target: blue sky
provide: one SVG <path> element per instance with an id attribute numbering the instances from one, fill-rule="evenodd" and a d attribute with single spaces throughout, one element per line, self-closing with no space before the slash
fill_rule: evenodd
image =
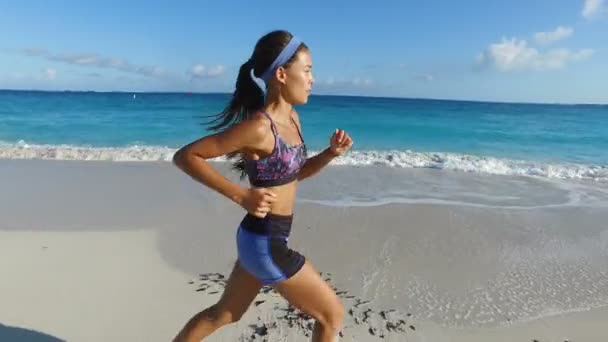
<path id="1" fill-rule="evenodd" d="M 316 81 L 313 93 L 403 97 L 534 102 L 608 103 L 608 0 L 585 0 L 437 1 L 264 1 L 264 7 L 249 1 L 176 1 L 172 2 L 118 1 L 103 1 L 2 1 L 0 8 L 0 89 L 33 89 L 58 90 L 231 92 L 239 67 L 250 55 L 257 38 L 274 29 L 287 29 L 299 36 L 312 48 Z"/>

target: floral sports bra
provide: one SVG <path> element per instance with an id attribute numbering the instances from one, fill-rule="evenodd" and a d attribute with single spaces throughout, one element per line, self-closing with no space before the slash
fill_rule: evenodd
<path id="1" fill-rule="evenodd" d="M 245 171 L 249 178 L 250 184 L 257 187 L 269 187 L 282 185 L 294 181 L 307 158 L 307 153 L 303 138 L 299 128 L 298 133 L 302 142 L 297 145 L 290 146 L 279 136 L 275 125 L 269 114 L 265 112 L 262 113 L 270 120 L 275 142 L 273 150 L 271 154 L 263 158 L 256 160 L 245 159 Z"/>

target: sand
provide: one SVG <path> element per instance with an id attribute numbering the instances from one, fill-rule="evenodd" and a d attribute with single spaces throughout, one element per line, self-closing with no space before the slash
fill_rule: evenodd
<path id="1" fill-rule="evenodd" d="M 608 330 L 602 327 L 608 319 L 608 229 L 604 223 L 608 217 L 608 210 L 602 206 L 567 205 L 527 209 L 438 203 L 398 203 L 359 207 L 337 207 L 298 201 L 290 245 L 305 255 L 338 292 L 347 311 L 343 341 L 607 341 Z M 192 181 L 168 163 L 127 163 L 21 160 L 0 160 L 0 341 L 169 341 L 192 314 L 216 302 L 236 257 L 234 233 L 244 211 Z M 265 287 L 241 321 L 222 329 L 208 341 L 308 341 L 311 321 L 294 310 L 271 289 Z M 330 184 L 341 181 L 330 170 L 319 179 Z M 424 181 L 437 176 L 431 169 L 414 175 Z M 475 181 L 475 176 L 458 176 L 458 183 Z M 316 183 L 302 184 L 305 191 Z"/>

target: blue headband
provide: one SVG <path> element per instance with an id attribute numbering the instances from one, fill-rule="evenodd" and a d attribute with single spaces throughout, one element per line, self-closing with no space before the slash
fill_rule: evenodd
<path id="1" fill-rule="evenodd" d="M 294 36 L 273 62 L 262 74 L 260 78 L 267 83 L 270 79 L 277 68 L 286 64 L 289 60 L 295 53 L 301 44 L 302 43 L 298 38 Z"/>

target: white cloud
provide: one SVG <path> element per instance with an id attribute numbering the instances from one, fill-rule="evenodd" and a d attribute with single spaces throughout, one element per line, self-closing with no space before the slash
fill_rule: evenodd
<path id="1" fill-rule="evenodd" d="M 566 63 L 580 61 L 590 58 L 593 55 L 594 51 L 590 49 L 585 49 L 577 51 L 572 51 L 568 49 L 563 48 L 561 49 L 557 49 L 551 50 L 544 54 L 540 55 L 536 63 L 536 69 L 559 69 L 565 67 Z"/>
<path id="2" fill-rule="evenodd" d="M 225 67 L 222 65 L 218 65 L 209 69 L 208 74 L 210 77 L 214 77 L 219 76 L 223 74 L 225 70 Z"/>
<path id="3" fill-rule="evenodd" d="M 57 75 L 57 71 L 54 69 L 50 68 L 46 68 L 44 71 L 44 79 L 51 80 L 52 80 L 56 79 Z"/>
<path id="4" fill-rule="evenodd" d="M 368 86 L 372 84 L 373 83 L 372 80 L 368 79 L 363 79 L 359 77 L 355 77 L 351 82 L 352 85 L 357 86 Z"/>
<path id="5" fill-rule="evenodd" d="M 545 52 L 541 52 L 534 48 L 529 47 L 526 41 L 513 38 L 508 40 L 504 37 L 501 42 L 492 44 L 482 53 L 477 58 L 477 63 L 481 66 L 492 66 L 503 72 L 518 70 L 536 70 L 557 69 L 565 67 L 570 62 L 581 61 L 589 58 L 593 55 L 594 51 L 590 49 L 585 49 L 577 51 L 572 51 L 568 49 L 555 49 Z"/>
<path id="6" fill-rule="evenodd" d="M 573 34 L 574 30 L 570 27 L 558 26 L 554 31 L 548 32 L 539 32 L 534 34 L 534 37 L 537 42 L 541 44 L 549 44 L 556 41 L 570 37 Z"/>
<path id="7" fill-rule="evenodd" d="M 48 52 L 46 49 L 36 48 L 27 48 L 22 50 L 23 53 L 29 56 L 43 56 L 48 54 Z"/>
<path id="8" fill-rule="evenodd" d="M 433 81 L 435 79 L 433 75 L 429 74 L 420 74 L 422 75 L 417 75 L 415 78 L 420 81 L 424 81 L 429 82 Z"/>
<path id="9" fill-rule="evenodd" d="M 581 13 L 585 18 L 590 19 L 594 17 L 599 14 L 602 10 L 602 8 L 603 0 L 585 0 L 583 8 Z"/>
<path id="10" fill-rule="evenodd" d="M 527 47 L 527 44 L 525 40 L 517 40 L 514 38 L 507 40 L 503 38 L 501 43 L 495 43 L 490 45 L 483 53 L 478 56 L 478 63 L 486 65 L 491 64 L 495 65 L 498 69 L 505 71 L 513 69 L 523 68 L 529 65 L 538 58 L 538 51 L 535 49 Z"/>
<path id="11" fill-rule="evenodd" d="M 330 76 L 328 77 L 319 77 L 313 86 L 313 93 L 317 94 L 336 95 L 368 95 L 378 89 L 379 87 L 373 79 L 360 76 L 348 78 L 343 78 Z"/>
<path id="12" fill-rule="evenodd" d="M 157 66 L 139 66 L 141 67 L 136 67 L 130 70 L 130 71 L 144 76 L 153 77 L 162 77 L 166 75 L 164 68 Z"/>
<path id="13" fill-rule="evenodd" d="M 223 65 L 219 65 L 211 67 L 208 67 L 203 64 L 196 64 L 190 68 L 189 74 L 193 78 L 199 79 L 206 78 L 210 78 L 217 77 L 223 75 L 225 71 L 225 67 Z"/>
<path id="14" fill-rule="evenodd" d="M 15 72 L 11 74 L 7 75 L 10 79 L 21 81 L 32 81 L 36 82 L 45 81 L 52 81 L 58 78 L 58 73 L 56 69 L 52 68 L 45 68 L 39 71 L 31 73 L 27 73 Z"/>
<path id="15" fill-rule="evenodd" d="M 43 57 L 50 61 L 85 67 L 92 67 L 118 70 L 124 72 L 136 74 L 148 77 L 166 77 L 168 75 L 164 69 L 158 66 L 134 65 L 124 58 L 110 57 L 106 57 L 93 53 L 61 54 L 53 54 L 45 49 L 37 48 L 29 48 L 21 50 L 21 53 L 27 56 Z"/>
<path id="16" fill-rule="evenodd" d="M 51 56 L 50 59 L 56 61 L 63 62 L 68 64 L 98 66 L 105 66 L 105 63 L 97 55 L 93 54 L 76 54 L 72 55 L 65 55 Z"/>
<path id="17" fill-rule="evenodd" d="M 375 82 L 369 78 L 355 77 L 349 80 L 337 80 L 332 76 L 324 80 L 316 81 L 312 88 L 335 89 L 350 89 L 371 87 Z"/>
<path id="18" fill-rule="evenodd" d="M 206 71 L 206 66 L 205 66 L 201 64 L 196 64 L 198 65 L 194 65 L 191 69 L 191 74 L 194 76 L 204 76 Z"/>

